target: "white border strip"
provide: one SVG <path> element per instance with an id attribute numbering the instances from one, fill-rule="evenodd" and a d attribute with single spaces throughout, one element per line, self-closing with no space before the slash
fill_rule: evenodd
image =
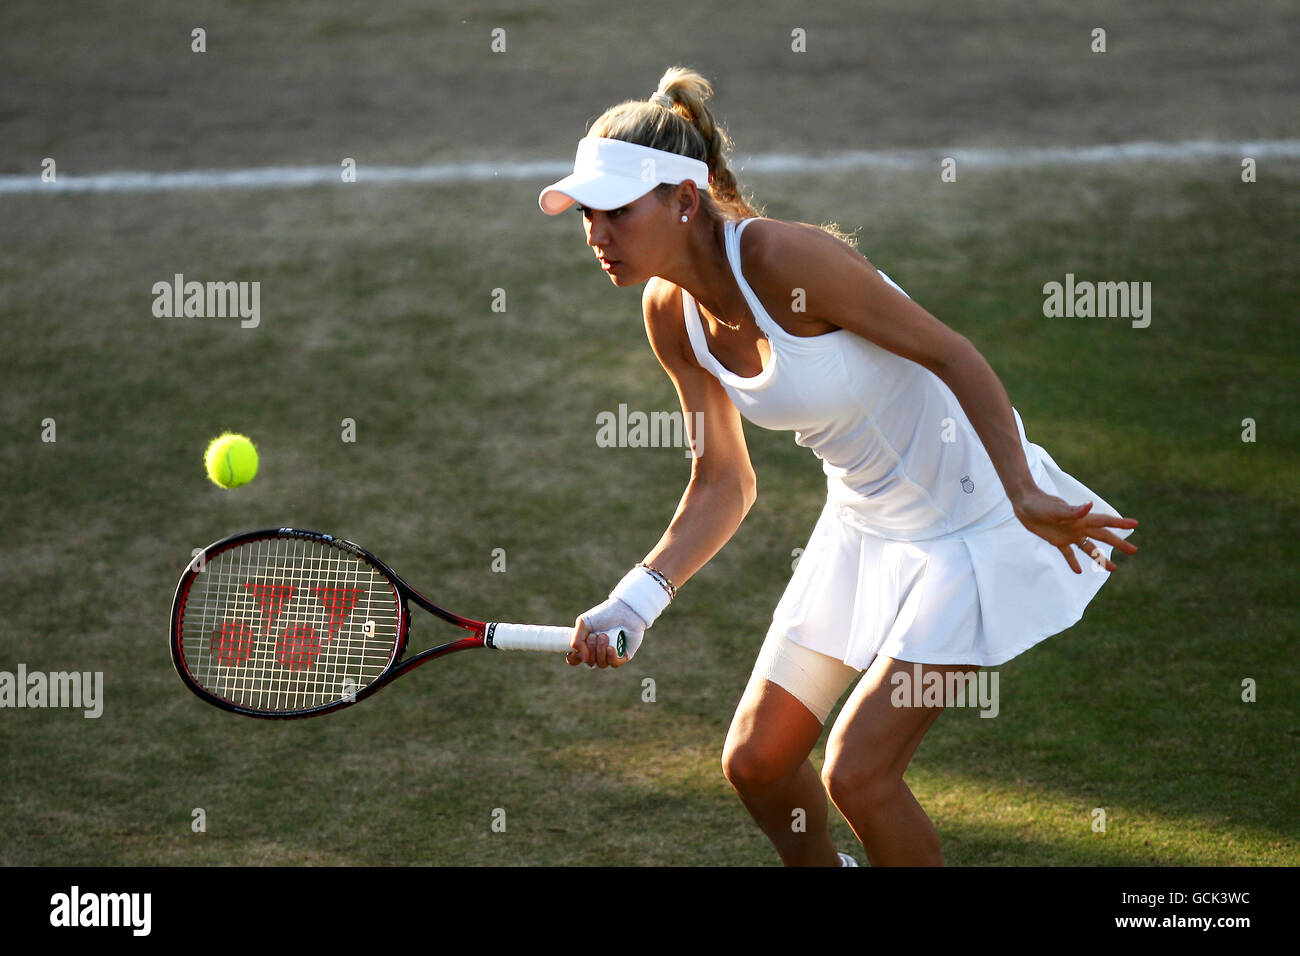
<path id="1" fill-rule="evenodd" d="M 817 157 L 786 154 L 769 154 L 737 158 L 732 164 L 745 173 L 800 173 L 882 168 L 913 170 L 937 167 L 942 158 L 952 157 L 960 167 L 1007 168 L 1030 166 L 1256 158 L 1300 159 L 1300 139 L 1229 142 L 1193 141 L 1179 143 L 1137 142 L 1092 146 L 994 149 L 988 148 L 954 148 L 947 150 L 852 151 Z M 127 171 L 85 175 L 62 174 L 55 182 L 43 182 L 38 175 L 0 175 L 0 194 L 59 192 L 122 192 L 286 188 L 328 184 L 342 185 L 341 167 L 319 166 L 164 172 Z M 571 172 L 571 163 L 543 162 L 464 162 L 405 167 L 357 167 L 357 183 L 453 183 L 489 181 L 495 179 L 548 181 Z"/>

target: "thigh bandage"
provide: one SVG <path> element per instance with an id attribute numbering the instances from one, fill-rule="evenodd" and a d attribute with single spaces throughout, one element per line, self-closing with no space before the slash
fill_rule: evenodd
<path id="1" fill-rule="evenodd" d="M 753 676 L 765 679 L 781 687 L 801 702 L 824 724 L 831 710 L 849 685 L 861 672 L 839 660 L 806 648 L 792 641 L 781 632 L 773 630 L 768 633 L 753 670 Z"/>

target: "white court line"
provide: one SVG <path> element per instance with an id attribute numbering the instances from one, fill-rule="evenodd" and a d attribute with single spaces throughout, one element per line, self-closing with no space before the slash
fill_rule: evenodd
<path id="1" fill-rule="evenodd" d="M 960 167 L 992 168 L 1155 161 L 1236 160 L 1246 157 L 1300 159 L 1300 139 L 1229 142 L 1191 141 L 1177 143 L 1135 142 L 1094 146 L 855 151 L 819 156 L 768 154 L 735 157 L 732 165 L 741 173 L 787 173 L 845 171 L 876 168 L 913 169 L 937 168 L 943 158 L 952 157 Z M 168 172 L 126 171 L 84 175 L 60 174 L 56 182 L 43 182 L 38 175 L 0 175 L 0 193 L 81 192 L 132 192 L 207 189 L 289 188 L 325 184 L 343 185 L 340 166 L 314 166 Z M 572 172 L 572 163 L 555 161 L 458 162 L 406 167 L 358 165 L 356 183 L 450 183 L 490 181 L 494 179 L 535 180 L 541 185 Z"/>

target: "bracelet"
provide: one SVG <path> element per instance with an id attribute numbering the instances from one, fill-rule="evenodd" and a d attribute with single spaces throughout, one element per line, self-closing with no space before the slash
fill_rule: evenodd
<path id="1" fill-rule="evenodd" d="M 671 600 L 675 600 L 677 593 L 677 589 L 663 572 L 644 562 L 638 562 L 636 566 L 643 568 L 650 573 L 659 584 L 666 590 L 669 595 Z"/>

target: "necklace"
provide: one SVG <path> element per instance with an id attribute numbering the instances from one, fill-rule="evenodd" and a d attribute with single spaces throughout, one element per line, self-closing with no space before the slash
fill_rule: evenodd
<path id="1" fill-rule="evenodd" d="M 715 233 L 723 252 L 725 258 L 725 226 L 720 225 L 715 228 Z M 719 316 L 714 315 L 715 320 L 721 325 L 734 331 L 741 331 L 741 324 L 734 325 L 723 320 Z"/>
<path id="2" fill-rule="evenodd" d="M 734 331 L 741 331 L 741 324 L 732 324 L 722 320 L 718 315 L 713 315 L 714 320 L 719 324 Z"/>

